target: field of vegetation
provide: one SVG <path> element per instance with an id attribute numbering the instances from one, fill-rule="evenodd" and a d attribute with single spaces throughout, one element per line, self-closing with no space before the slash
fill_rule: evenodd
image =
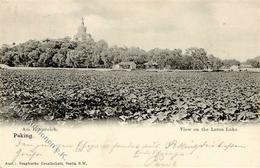
<path id="1" fill-rule="evenodd" d="M 260 76 L 258 73 L 240 72 L 217 72 L 162 72 L 164 73 L 143 71 L 125 72 L 117 71 L 103 72 L 70 70 L 0 70 L 0 117 L 2 121 L 7 122 L 22 120 L 17 114 L 18 110 L 28 114 L 27 120 L 44 120 L 63 121 L 72 120 L 88 122 L 93 120 L 104 121 L 102 120 L 117 121 L 131 123 L 149 123 L 160 122 L 181 123 L 189 122 L 194 123 L 229 122 L 258 122 L 260 117 Z"/>

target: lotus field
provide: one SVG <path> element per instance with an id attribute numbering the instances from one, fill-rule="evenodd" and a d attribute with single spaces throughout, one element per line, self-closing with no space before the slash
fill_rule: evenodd
<path id="1" fill-rule="evenodd" d="M 117 71 L 103 71 L 58 70 L 40 70 L 0 70 L 0 118 L 2 122 L 8 122 L 22 120 L 16 113 L 21 112 L 28 114 L 27 120 L 40 120 L 65 121 L 69 120 L 89 122 L 94 120 L 105 121 L 111 121 L 131 123 L 159 123 L 157 122 L 184 123 L 188 122 L 195 123 L 206 123 L 259 122 L 260 114 L 260 73 L 238 72 L 160 72 L 133 71 L 129 72 Z"/>

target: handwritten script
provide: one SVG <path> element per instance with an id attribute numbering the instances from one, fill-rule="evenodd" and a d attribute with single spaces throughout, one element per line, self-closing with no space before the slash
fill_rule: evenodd
<path id="1" fill-rule="evenodd" d="M 181 141 L 176 139 L 172 139 L 163 143 L 156 141 L 150 142 L 144 143 L 146 142 L 117 142 L 119 141 L 111 142 L 112 141 L 107 142 L 99 143 L 86 140 L 80 140 L 73 144 L 60 144 L 60 147 L 68 153 L 68 156 L 79 156 L 83 160 L 87 160 L 88 162 L 88 157 L 94 155 L 98 155 L 98 153 L 102 153 L 104 157 L 109 156 L 121 156 L 123 155 L 129 157 L 129 159 L 141 165 L 138 166 L 167 167 L 172 167 L 177 165 L 179 160 L 185 159 L 187 157 L 191 158 L 194 157 L 198 157 L 201 153 L 210 152 L 229 152 L 237 149 L 240 153 L 244 151 L 240 151 L 246 149 L 246 145 L 222 141 L 211 141 L 196 142 L 189 140 L 185 141 Z M 13 158 L 12 162 L 15 162 L 19 160 L 28 161 L 39 161 L 45 154 L 46 148 L 49 147 L 45 144 L 31 144 L 27 142 L 26 143 L 21 140 L 19 140 L 15 146 L 17 150 Z M 72 162 L 75 160 L 71 160 Z"/>

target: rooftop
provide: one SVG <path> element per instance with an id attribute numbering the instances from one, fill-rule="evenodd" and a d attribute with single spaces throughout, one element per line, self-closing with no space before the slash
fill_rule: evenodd
<path id="1" fill-rule="evenodd" d="M 135 63 L 130 61 L 126 62 L 120 62 L 119 65 L 135 65 Z"/>

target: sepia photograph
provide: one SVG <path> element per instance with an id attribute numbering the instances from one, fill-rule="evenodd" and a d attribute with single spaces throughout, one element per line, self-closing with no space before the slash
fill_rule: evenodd
<path id="1" fill-rule="evenodd" d="M 260 163 L 255 154 L 260 151 L 259 138 L 260 108 L 260 0 L 254 0 L 84 0 L 0 0 L 0 147 L 10 152 L 0 160 L 0 168 L 19 167 L 112 167 L 195 167 L 259 167 Z M 44 150 L 53 151 L 46 154 Z"/>
<path id="2" fill-rule="evenodd" d="M 1 111 L 0 115 L 2 122 L 12 122 L 17 120 L 74 121 L 107 121 L 133 123 L 156 123 L 160 122 L 181 123 L 185 122 L 198 123 L 208 123 L 259 122 L 260 109 L 259 94 L 260 77 L 259 34 L 258 0 L 238 1 L 169 1 L 117 1 L 104 4 L 100 1 L 64 1 L 64 5 L 60 10 L 58 0 L 47 4 L 49 7 L 39 10 L 33 5 L 45 5 L 39 1 L 15 1 L 1 0 L 1 12 L 1 48 L 0 52 L 1 64 L 1 86 L 0 99 Z M 236 11 L 227 13 L 231 9 Z M 242 12 L 237 15 L 236 10 Z"/>

